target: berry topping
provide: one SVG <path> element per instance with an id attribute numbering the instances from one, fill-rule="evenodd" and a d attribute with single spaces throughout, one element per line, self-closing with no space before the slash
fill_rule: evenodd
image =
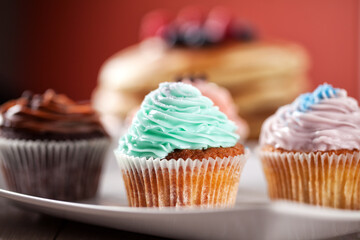
<path id="1" fill-rule="evenodd" d="M 182 34 L 183 36 L 184 44 L 191 47 L 198 47 L 203 46 L 206 42 L 207 38 L 206 34 L 204 30 L 201 25 L 195 24 L 189 24 L 191 25 L 187 25 Z"/>
<path id="2" fill-rule="evenodd" d="M 209 12 L 208 17 L 204 23 L 204 27 L 206 31 L 208 39 L 209 42 L 214 43 L 218 43 L 223 41 L 226 39 L 228 30 L 232 19 L 232 15 L 226 8 L 222 8 L 218 7 Z"/>
<path id="3" fill-rule="evenodd" d="M 183 40 L 183 35 L 181 34 L 179 34 L 179 32 L 176 26 L 172 25 L 169 25 L 164 28 L 164 29 L 161 36 L 167 43 L 170 46 L 179 46 L 183 45 L 184 41 Z"/>
<path id="4" fill-rule="evenodd" d="M 161 36 L 161 30 L 170 23 L 170 14 L 166 11 L 162 10 L 158 10 L 149 13 L 144 16 L 142 20 L 142 23 L 140 31 L 140 38 L 143 39 L 156 36 Z"/>
<path id="5" fill-rule="evenodd" d="M 183 9 L 174 20 L 170 21 L 170 15 L 164 11 L 156 11 L 149 14 L 144 17 L 141 29 L 141 36 L 145 38 L 150 37 L 158 37 L 162 38 L 167 42 L 169 46 L 175 47 L 183 46 L 197 48 L 221 43 L 230 40 L 235 40 L 245 42 L 255 39 L 256 35 L 251 25 L 234 17 L 232 13 L 228 9 L 219 7 L 212 9 L 206 17 L 201 9 L 194 7 L 189 7 Z"/>
<path id="6" fill-rule="evenodd" d="M 235 20 L 230 24 L 229 31 L 230 36 L 235 39 L 246 42 L 249 41 L 250 41 L 256 38 L 255 30 L 254 29 L 250 24 L 243 21 L 237 20 Z"/>

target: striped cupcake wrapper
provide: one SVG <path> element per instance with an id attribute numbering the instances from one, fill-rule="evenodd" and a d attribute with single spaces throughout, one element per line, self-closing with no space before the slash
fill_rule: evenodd
<path id="1" fill-rule="evenodd" d="M 105 155 L 110 144 L 110 140 L 106 138 L 100 138 L 99 139 L 68 141 L 42 141 L 22 140 L 0 139 L 0 162 L 3 175 L 9 190 L 15 191 L 21 193 L 47 198 L 73 201 L 92 197 L 96 194 L 99 180 Z"/>
<path id="2" fill-rule="evenodd" d="M 266 178 L 268 185 L 268 192 L 271 199 L 284 199 L 321 206 L 348 209 L 360 209 L 360 154 L 357 150 L 351 153 L 340 154 L 319 152 L 304 153 L 295 152 L 282 152 L 284 153 L 265 151 L 260 151 L 260 156 Z"/>
<path id="3" fill-rule="evenodd" d="M 189 159 L 171 159 L 171 160 L 156 158 L 143 158 L 128 156 L 118 152 L 114 152 L 122 172 L 127 194 L 129 205 L 133 207 L 185 207 L 196 206 L 208 208 L 211 207 L 230 207 L 234 205 L 236 198 L 240 176 L 249 154 L 249 150 L 247 148 L 245 154 L 233 157 L 223 158 L 195 160 Z"/>

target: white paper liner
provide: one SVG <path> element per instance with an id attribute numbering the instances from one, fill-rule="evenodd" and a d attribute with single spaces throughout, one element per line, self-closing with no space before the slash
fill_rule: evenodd
<path id="1" fill-rule="evenodd" d="M 360 209 L 360 153 L 356 151 L 352 153 L 336 154 L 323 153 L 319 152 L 305 153 L 280 152 L 260 151 L 260 156 L 265 174 L 268 184 L 268 191 L 271 199 L 285 199 L 322 206 L 349 209 Z"/>
<path id="2" fill-rule="evenodd" d="M 31 195 L 61 200 L 78 200 L 93 197 L 96 193 L 105 155 L 111 141 L 106 138 L 102 138 L 86 140 L 63 141 L 29 140 L 16 140 L 4 138 L 0 140 L 0 161 L 3 174 L 9 190 Z"/>
<path id="3" fill-rule="evenodd" d="M 122 172 L 130 206 L 137 207 L 181 207 L 190 206 L 213 207 L 229 207 L 235 205 L 236 196 L 241 173 L 250 153 L 247 148 L 245 154 L 233 157 L 212 159 L 212 158 L 199 160 L 185 159 L 171 160 L 156 158 L 143 158 L 128 156 L 116 151 L 115 152 L 116 157 Z"/>

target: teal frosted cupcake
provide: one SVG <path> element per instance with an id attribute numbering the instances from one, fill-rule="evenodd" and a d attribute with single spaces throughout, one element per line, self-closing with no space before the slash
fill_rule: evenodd
<path id="1" fill-rule="evenodd" d="M 161 83 L 159 88 L 146 96 L 127 133 L 120 139 L 119 147 L 115 152 L 122 171 L 130 206 L 143 207 L 188 206 L 202 206 L 206 207 L 223 206 L 231 206 L 235 203 L 240 175 L 249 152 L 239 142 L 239 137 L 236 133 L 236 125 L 214 106 L 211 100 L 203 96 L 196 88 L 184 83 Z"/>

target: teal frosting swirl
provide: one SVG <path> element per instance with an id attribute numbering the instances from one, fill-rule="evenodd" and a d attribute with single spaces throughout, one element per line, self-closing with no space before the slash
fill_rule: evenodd
<path id="1" fill-rule="evenodd" d="M 152 92 L 146 96 L 127 133 L 120 139 L 119 146 L 120 152 L 129 155 L 137 157 L 146 157 L 163 158 L 176 149 L 205 149 L 211 147 L 233 147 L 240 137 L 235 133 L 236 128 L 235 124 L 226 117 L 213 103 L 209 98 L 202 96 L 198 89 L 190 85 L 182 83 L 161 83 L 158 89 Z"/>

